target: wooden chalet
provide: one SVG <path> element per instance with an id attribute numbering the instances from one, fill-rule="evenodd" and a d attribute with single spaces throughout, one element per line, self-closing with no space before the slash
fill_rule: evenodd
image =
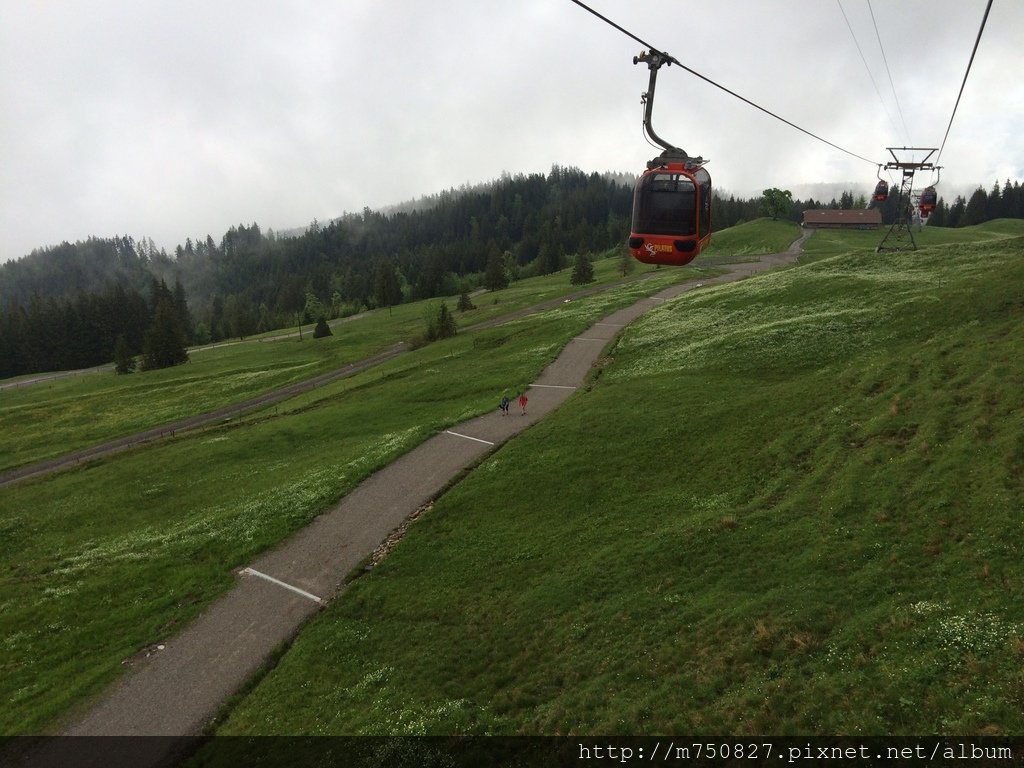
<path id="1" fill-rule="evenodd" d="M 882 224 L 881 210 L 877 208 L 869 209 L 846 209 L 842 210 L 824 209 L 804 210 L 802 226 L 809 228 L 879 229 Z"/>

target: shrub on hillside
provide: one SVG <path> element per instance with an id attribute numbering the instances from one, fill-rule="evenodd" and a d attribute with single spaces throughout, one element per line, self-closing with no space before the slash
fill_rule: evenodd
<path id="1" fill-rule="evenodd" d="M 332 335 L 332 332 L 324 317 L 322 316 L 318 318 L 313 334 L 313 338 L 320 338 Z"/>

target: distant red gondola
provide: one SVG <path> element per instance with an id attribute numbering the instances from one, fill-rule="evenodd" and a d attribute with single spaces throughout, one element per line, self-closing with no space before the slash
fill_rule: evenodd
<path id="1" fill-rule="evenodd" d="M 928 186 L 921 194 L 919 204 L 919 210 L 922 218 L 928 218 L 935 209 L 937 202 L 937 194 L 934 186 Z"/>

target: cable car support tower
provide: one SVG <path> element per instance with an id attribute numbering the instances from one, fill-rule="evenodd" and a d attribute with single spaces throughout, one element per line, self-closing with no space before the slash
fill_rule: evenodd
<path id="1" fill-rule="evenodd" d="M 901 148 L 891 147 L 887 149 L 894 160 L 885 164 L 885 170 L 902 170 L 902 180 L 896 200 L 896 217 L 883 239 L 876 248 L 876 252 L 888 251 L 917 250 L 912 230 L 914 210 L 912 195 L 914 176 L 917 171 L 937 172 L 941 168 L 928 161 L 939 148 Z M 927 153 L 921 161 L 900 160 L 896 153 Z"/>

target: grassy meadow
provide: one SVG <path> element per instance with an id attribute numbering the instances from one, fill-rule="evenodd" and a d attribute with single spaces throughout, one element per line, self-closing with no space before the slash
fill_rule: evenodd
<path id="1" fill-rule="evenodd" d="M 225 714 L 224 734 L 614 733 L 1021 733 L 1024 729 L 1024 610 L 1020 604 L 1024 455 L 1023 230 L 1011 221 L 946 232 L 946 241 L 910 254 L 873 254 L 878 235 L 817 233 L 806 244 L 810 263 L 727 286 L 702 288 L 656 309 L 629 328 L 586 390 L 502 449 L 435 504 L 387 559 L 307 626 L 271 672 Z M 48 733 L 129 667 L 131 658 L 176 632 L 234 582 L 233 570 L 304 525 L 366 477 L 438 430 L 494 407 L 495 393 L 530 382 L 567 340 L 609 312 L 697 272 L 663 269 L 650 277 L 495 328 L 464 333 L 240 419 L 0 492 L 0 735 Z M 332 339 L 245 344 L 204 351 L 173 372 L 185 376 L 209 354 L 208 377 L 131 394 L 145 377 L 104 377 L 128 389 L 90 394 L 88 378 L 36 390 L 37 403 L 55 400 L 37 419 L 55 418 L 82 398 L 138 400 L 137 410 L 192 407 L 198 390 L 233 370 L 251 372 L 252 386 L 223 395 L 230 402 L 269 388 L 259 372 L 294 366 L 296 379 L 342 364 L 350 346 L 366 354 L 401 339 L 362 329 L 401 323 L 420 332 L 423 305 L 341 324 Z M 476 322 L 568 291 L 568 273 L 476 298 Z M 798 228 L 769 233 L 761 220 L 714 236 L 747 253 L 785 250 Z M 596 264 L 604 280 L 614 280 L 614 258 Z"/>
<path id="2" fill-rule="evenodd" d="M 914 252 L 874 254 L 856 233 L 817 233 L 807 245 L 820 255 L 810 263 L 736 283 L 692 292 L 654 309 L 627 329 L 592 383 L 550 416 L 497 451 L 418 520 L 388 558 L 309 623 L 271 672 L 225 715 L 218 734 L 683 734 L 776 735 L 1023 734 L 1024 726 L 1024 376 L 1024 239 L 1014 223 L 997 222 Z M 200 764 L 238 763 L 211 750 L 200 755 Z"/>
<path id="3" fill-rule="evenodd" d="M 424 333 L 426 311 L 442 302 L 442 298 L 370 312 L 360 318 L 336 323 L 332 336 L 314 340 L 308 326 L 300 341 L 295 329 L 278 331 L 241 342 L 225 342 L 192 350 L 187 365 L 119 377 L 108 371 L 53 380 L 0 392 L 0 471 L 15 468 L 255 397 L 269 390 L 295 383 L 368 357 Z M 445 298 L 460 327 L 465 328 L 581 289 L 569 283 L 570 269 L 556 274 L 514 282 L 508 289 L 474 296 L 475 310 L 455 312 L 458 296 Z M 607 286 L 621 279 L 617 257 L 607 255 L 595 261 L 595 286 Z M 634 278 L 651 273 L 653 268 L 639 264 Z"/>
<path id="4" fill-rule="evenodd" d="M 740 260 L 752 260 L 758 255 L 785 252 L 801 232 L 800 227 L 792 222 L 762 218 L 750 222 L 714 232 L 709 246 L 703 250 L 692 265 L 699 266 L 733 262 Z"/>
<path id="5" fill-rule="evenodd" d="M 996 241 L 1004 238 L 1024 236 L 1024 220 L 1014 219 L 1000 219 L 980 225 L 953 229 L 934 227 L 913 228 L 913 236 L 919 248 L 977 242 Z M 888 226 L 877 230 L 847 231 L 832 229 L 820 229 L 803 245 L 807 258 L 826 256 L 863 249 L 873 251 L 887 232 Z"/>
<path id="6" fill-rule="evenodd" d="M 78 469 L 0 489 L 0 702 L 0 736 L 58 731 L 63 717 L 122 673 L 132 657 L 173 634 L 234 582 L 233 571 L 305 524 L 373 472 L 443 428 L 494 408 L 502 391 L 529 383 L 571 338 L 602 317 L 672 283 L 701 274 L 694 270 L 666 270 L 495 328 L 469 332 L 421 348 L 365 372 L 224 424 L 93 462 Z M 236 367 L 253 371 L 274 363 L 263 356 L 277 350 L 283 367 L 314 368 L 317 346 L 281 343 L 238 345 L 209 353 L 215 371 Z M 544 286 L 535 294 L 524 287 L 475 298 L 478 307 L 535 303 Z M 154 378 L 110 376 L 126 399 L 144 397 L 134 383 Z M 339 327 L 330 341 L 344 349 L 349 331 L 358 332 L 359 321 Z M 150 402 L 176 402 L 167 388 L 153 387 Z M 185 409 L 192 401 L 185 377 L 174 385 Z M 548 278 L 547 291 L 564 291 L 569 279 Z M 388 313 L 368 323 L 387 323 Z M 91 379 L 67 386 L 92 386 Z"/>

